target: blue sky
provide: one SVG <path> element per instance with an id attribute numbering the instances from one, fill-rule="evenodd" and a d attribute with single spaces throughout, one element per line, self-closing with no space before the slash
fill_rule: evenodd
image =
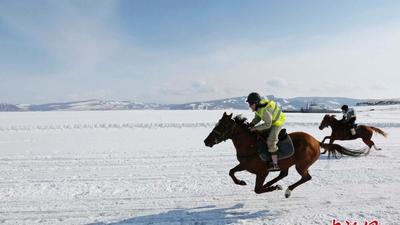
<path id="1" fill-rule="evenodd" d="M 400 1 L 234 1 L 175 0 L 89 1 L 14 1 L 0 0 L 0 102 L 19 103 L 39 103 L 88 99 L 109 99 L 145 102 L 178 103 L 247 95 L 252 91 L 284 97 L 309 96 L 339 96 L 361 98 L 399 98 L 398 90 L 400 67 L 398 60 L 400 53 Z"/>

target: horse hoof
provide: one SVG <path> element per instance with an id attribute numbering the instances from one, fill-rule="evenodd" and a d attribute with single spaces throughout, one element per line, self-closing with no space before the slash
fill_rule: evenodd
<path id="1" fill-rule="evenodd" d="M 382 149 L 383 148 L 378 148 L 375 150 L 381 151 Z"/>
<path id="2" fill-rule="evenodd" d="M 291 193 L 290 189 L 288 189 L 290 188 L 286 189 L 285 193 L 285 197 L 288 198 L 290 197 Z"/>
<path id="3" fill-rule="evenodd" d="M 275 188 L 277 190 L 283 190 L 282 186 L 280 185 L 276 185 Z"/>
<path id="4" fill-rule="evenodd" d="M 241 186 L 247 185 L 245 181 L 240 181 L 239 180 L 238 185 L 243 185 Z"/>

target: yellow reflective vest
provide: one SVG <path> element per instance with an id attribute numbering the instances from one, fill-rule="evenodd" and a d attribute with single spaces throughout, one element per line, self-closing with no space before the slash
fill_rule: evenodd
<path id="1" fill-rule="evenodd" d="M 282 111 L 278 105 L 275 101 L 265 99 L 260 101 L 260 104 L 268 104 L 264 107 L 261 107 L 254 113 L 262 119 L 264 118 L 264 114 L 265 114 L 267 110 L 272 116 L 271 126 L 282 126 L 286 120 L 286 116 L 285 115 Z"/>

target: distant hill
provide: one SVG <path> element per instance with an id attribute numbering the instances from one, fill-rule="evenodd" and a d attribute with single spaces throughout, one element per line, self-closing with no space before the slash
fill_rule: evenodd
<path id="1" fill-rule="evenodd" d="M 400 99 L 389 99 L 387 100 L 369 100 L 357 103 L 356 105 L 359 106 L 377 105 L 391 105 L 400 104 Z"/>
<path id="2" fill-rule="evenodd" d="M 356 99 L 337 97 L 306 97 L 284 98 L 278 98 L 272 95 L 264 96 L 269 99 L 277 102 L 281 105 L 284 110 L 289 111 L 299 111 L 303 108 L 308 104 L 313 103 L 319 105 L 325 109 L 335 109 L 340 108 L 341 105 L 346 104 L 351 106 L 355 105 L 359 102 L 366 101 L 361 99 Z M 248 109 L 248 104 L 245 102 L 246 98 L 245 96 L 241 97 L 231 98 L 218 100 L 199 102 L 195 102 L 183 104 L 169 106 L 170 109 L 225 109 L 229 108 L 234 109 Z"/>
<path id="3" fill-rule="evenodd" d="M 0 111 L 21 111 L 21 109 L 15 105 L 11 104 L 4 103 L 0 103 Z"/>
<path id="4" fill-rule="evenodd" d="M 93 99 L 95 100 L 76 101 L 72 102 L 57 103 L 53 103 L 34 105 L 24 104 L 26 105 L 17 105 L 21 110 L 26 111 L 47 111 L 62 110 L 79 111 L 102 110 L 124 110 L 147 109 L 155 109 L 163 107 L 159 104 L 146 103 L 142 103 L 126 101 L 101 100 Z"/>
<path id="5" fill-rule="evenodd" d="M 97 99 L 81 101 L 41 104 L 21 104 L 17 105 L 9 104 L 0 104 L 0 111 L 78 111 L 101 110 L 141 110 L 145 109 L 164 110 L 192 110 L 205 109 L 209 110 L 226 109 L 248 109 L 248 105 L 245 101 L 247 97 L 244 96 L 240 97 L 236 97 L 209 101 L 193 102 L 181 104 L 168 104 L 144 103 L 129 101 L 97 100 Z M 272 95 L 264 96 L 279 103 L 285 111 L 298 111 L 310 104 L 326 110 L 338 109 L 341 105 L 346 104 L 352 106 L 372 101 L 373 100 L 361 99 L 357 99 L 338 97 L 306 97 L 284 98 L 279 98 Z M 380 104 L 378 101 L 376 104 Z"/>

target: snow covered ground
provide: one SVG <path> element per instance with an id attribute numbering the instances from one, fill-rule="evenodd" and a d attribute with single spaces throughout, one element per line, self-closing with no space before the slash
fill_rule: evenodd
<path id="1" fill-rule="evenodd" d="M 224 111 L 107 111 L 85 112 L 38 112 L 0 113 L 0 224 L 110 224 L 114 225 L 133 224 L 201 225 L 230 224 L 332 224 L 333 219 L 344 224 L 346 220 L 360 224 L 377 220 L 381 224 L 400 224 L 400 106 L 386 106 L 382 107 L 358 107 L 358 122 L 377 126 L 385 130 L 389 135 L 387 139 L 376 135 L 373 139 L 381 151 L 373 151 L 366 157 L 355 158 L 327 159 L 324 155 L 311 167 L 310 172 L 313 177 L 311 181 L 295 189 L 289 199 L 284 198 L 283 190 L 259 195 L 254 193 L 255 176 L 243 171 L 236 175 L 247 182 L 248 186 L 236 186 L 228 175 L 228 171 L 237 164 L 232 143 L 226 142 L 210 148 L 205 147 L 203 141 Z M 306 131 L 321 140 L 331 129 L 321 131 L 316 128 L 324 115 L 320 114 L 288 114 L 287 131 Z M 288 176 L 279 183 L 285 188 L 300 178 L 293 167 Z M 364 146 L 360 140 L 337 143 L 350 147 L 360 148 Z M 240 113 L 251 119 L 251 111 L 227 111 L 236 114 Z M 272 174 L 267 180 L 277 175 Z"/>

